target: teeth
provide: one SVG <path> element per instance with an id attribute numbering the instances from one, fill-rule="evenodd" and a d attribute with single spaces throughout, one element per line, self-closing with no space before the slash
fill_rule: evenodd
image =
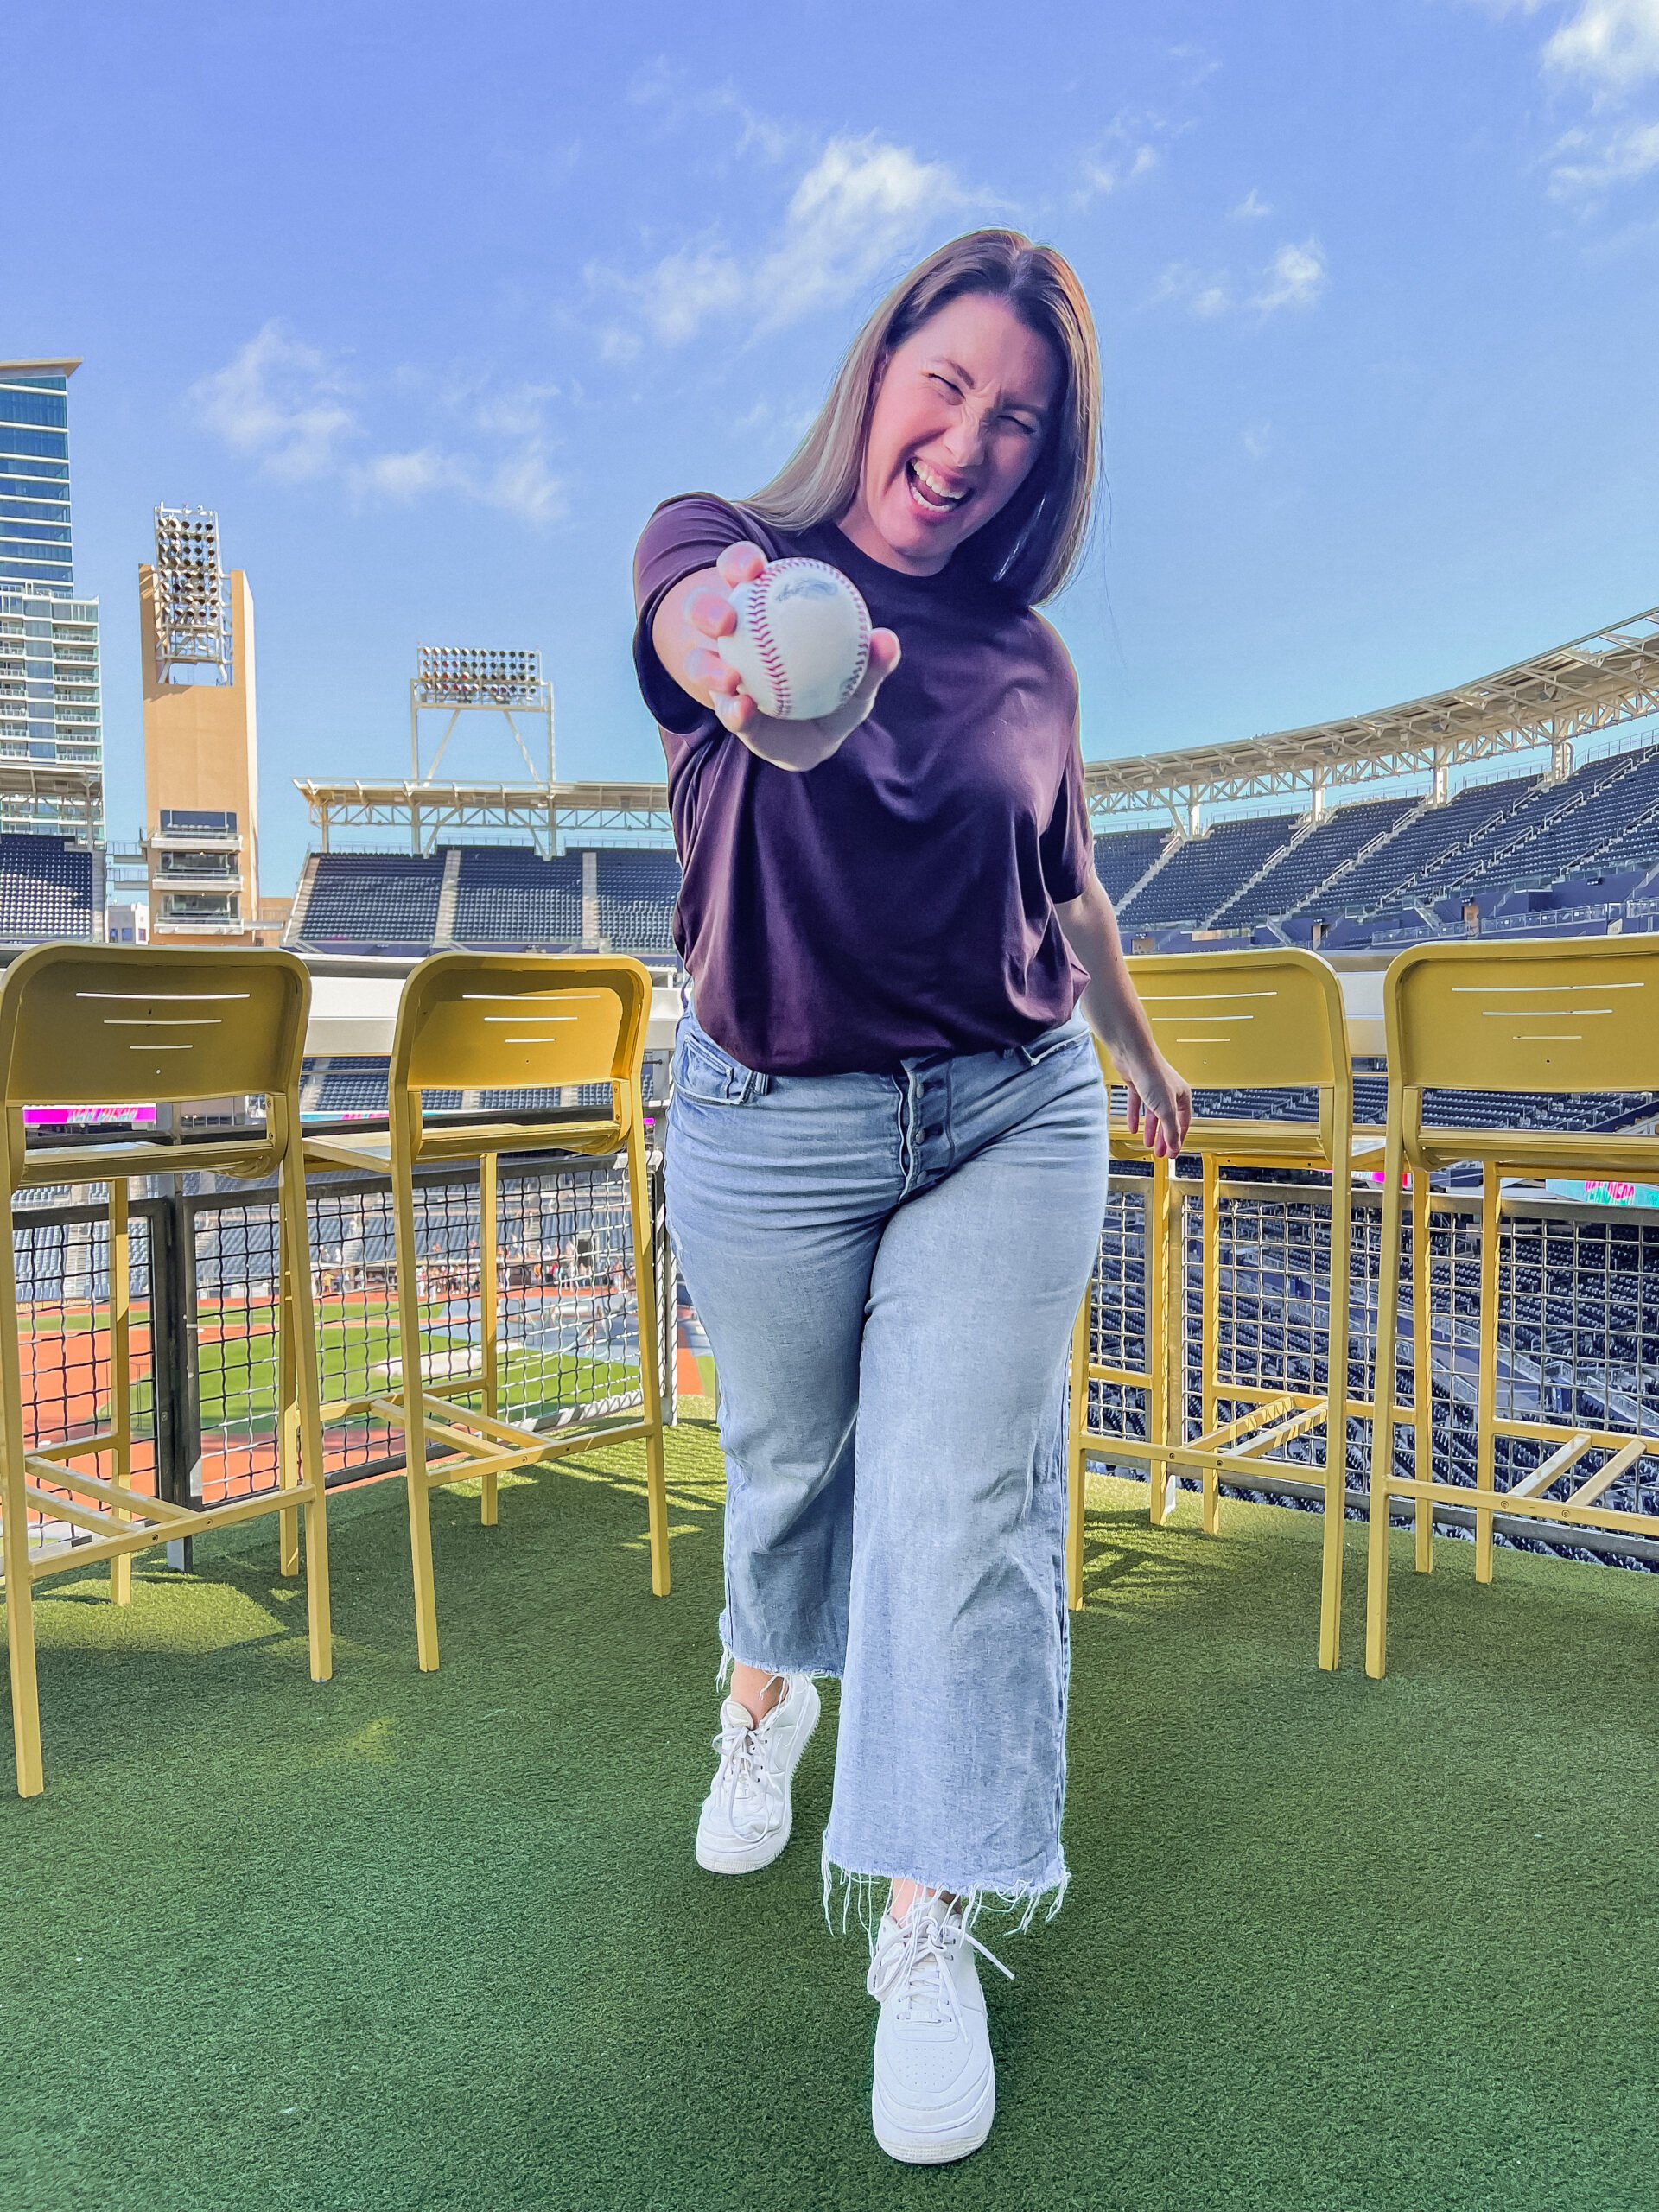
<path id="1" fill-rule="evenodd" d="M 912 461 L 910 466 L 923 489 L 941 503 L 953 505 L 960 503 L 966 494 L 950 493 L 932 477 L 920 463 Z"/>

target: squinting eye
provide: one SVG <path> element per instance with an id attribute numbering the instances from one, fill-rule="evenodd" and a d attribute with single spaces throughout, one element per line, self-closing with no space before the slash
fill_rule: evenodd
<path id="1" fill-rule="evenodd" d="M 936 372 L 929 372 L 932 380 L 941 383 L 947 389 L 955 393 L 959 389 L 949 379 Z"/>

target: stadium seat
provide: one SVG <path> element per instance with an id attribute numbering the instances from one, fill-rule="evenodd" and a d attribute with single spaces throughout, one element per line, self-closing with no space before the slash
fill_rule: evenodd
<path id="1" fill-rule="evenodd" d="M 1147 1240 L 1147 1370 L 1138 1375 L 1091 1359 L 1092 1283 L 1079 1313 L 1073 1341 L 1068 1577 L 1071 1605 L 1081 1605 L 1084 1465 L 1091 1447 L 1148 1464 L 1154 1524 L 1167 1514 L 1170 1471 L 1200 1478 L 1205 1530 L 1218 1529 L 1220 1482 L 1245 1487 L 1273 1453 L 1323 1427 L 1325 1521 L 1319 1661 L 1327 1669 L 1338 1665 L 1345 1503 L 1354 1136 L 1351 1067 L 1341 991 L 1333 970 L 1313 953 L 1278 949 L 1210 954 L 1140 956 L 1128 965 L 1160 1047 L 1198 1091 L 1286 1086 L 1316 1095 L 1316 1119 L 1233 1118 L 1196 1110 L 1185 1148 L 1202 1162 L 1201 1433 L 1187 1440 L 1182 1338 L 1183 1193 L 1169 1162 L 1154 1161 Z M 1330 1174 L 1331 1247 L 1325 1388 L 1310 1368 L 1300 1389 L 1287 1357 L 1272 1381 L 1243 1372 L 1235 1313 L 1224 1314 L 1223 1207 L 1250 1203 L 1249 1190 L 1226 1185 L 1224 1170 L 1262 1167 Z M 1147 1392 L 1149 1413 L 1145 1440 L 1090 1430 L 1088 1418 L 1090 1382 L 1123 1383 Z M 1129 1157 L 1136 1147 L 1118 1122 L 1114 1152 Z M 1119 1080 L 1103 1046 L 1101 1058 L 1109 1085 Z"/>
<path id="2" fill-rule="evenodd" d="M 1424 1096 L 1435 1085 L 1480 1095 L 1529 1090 L 1546 1096 L 1620 1094 L 1659 1088 L 1659 952 L 1649 941 L 1611 938 L 1565 942 L 1421 945 L 1400 954 L 1384 976 L 1384 1007 L 1389 1071 L 1379 1271 L 1376 1402 L 1372 1422 L 1366 1670 L 1382 1677 L 1387 1659 L 1390 1505 L 1396 1497 L 1415 1504 L 1418 1570 L 1430 1569 L 1435 1503 L 1473 1510 L 1476 1579 L 1491 1580 L 1496 1516 L 1659 1537 L 1659 1513 L 1642 1513 L 1635 1472 L 1643 1459 L 1659 1456 L 1658 1423 L 1638 1388 L 1628 1427 L 1587 1418 L 1575 1385 L 1565 1408 L 1540 1398 L 1541 1418 L 1519 1414 L 1511 1360 L 1507 1409 L 1499 1401 L 1500 1306 L 1508 1302 L 1513 1335 L 1524 1293 L 1516 1242 L 1520 1226 L 1505 1174 L 1659 1182 L 1659 1137 L 1629 1131 L 1496 1125 L 1494 1116 L 1435 1124 L 1425 1119 Z M 1433 1333 L 1427 1254 L 1431 1173 L 1471 1162 L 1480 1167 L 1482 1196 L 1474 1485 L 1442 1479 L 1431 1458 Z M 1402 1179 L 1408 1171 L 1414 1204 L 1410 1282 L 1414 1344 L 1412 1413 L 1402 1415 L 1380 1379 L 1395 1373 L 1402 1273 Z M 1395 1467 L 1395 1433 L 1406 1421 L 1415 1437 L 1410 1477 Z M 1603 1503 L 1623 1487 L 1634 1496 L 1632 1510 Z M 1510 1255 L 1507 1302 L 1500 1259 L 1507 1239 Z M 1499 1488 L 1499 1446 L 1509 1481 Z"/>
<path id="3" fill-rule="evenodd" d="M 431 956 L 410 971 L 401 991 L 390 1068 L 387 1132 L 311 1135 L 305 1156 L 317 1168 L 379 1174 L 391 1181 L 398 1287 L 399 1373 L 381 1389 L 323 1408 L 327 1421 L 367 1415 L 403 1434 L 420 1669 L 434 1670 L 439 1660 L 430 1516 L 431 1488 L 481 1476 L 481 1519 L 493 1526 L 500 1472 L 605 1443 L 643 1440 L 646 1448 L 650 1560 L 653 1592 L 668 1594 L 669 1572 L 657 1298 L 639 1077 L 652 995 L 648 971 L 621 957 L 451 952 Z M 552 1151 L 600 1155 L 626 1152 L 642 1407 L 638 1421 L 572 1423 L 552 1434 L 499 1418 L 498 1193 L 500 1154 Z M 414 1178 L 416 1166 L 475 1162 L 480 1178 L 479 1365 L 461 1376 L 428 1377 L 423 1356 Z M 593 1084 L 603 1086 L 603 1109 L 559 1120 L 455 1123 L 427 1118 L 432 1093 L 537 1091 Z"/>
<path id="4" fill-rule="evenodd" d="M 7 1122 L 0 1170 L 0 1205 L 8 1222 L 17 1191 L 48 1185 L 105 1184 L 110 1187 L 109 1426 L 95 1433 L 27 1447 L 13 1238 L 0 1243 L 0 1471 L 6 1605 L 18 1792 L 31 1796 L 43 1787 L 35 1649 L 33 1586 L 46 1577 L 110 1559 L 118 1599 L 128 1595 L 132 1554 L 263 1515 L 280 1515 L 284 1571 L 298 1569 L 298 1510 L 304 1508 L 311 1675 L 323 1681 L 331 1672 L 327 1549 L 317 1359 L 297 1095 L 311 982 L 300 959 L 285 951 L 92 947 L 57 944 L 22 955 L 0 983 L 0 1099 Z M 26 1150 L 23 1110 L 30 1106 L 111 1106 L 140 1096 L 160 1106 L 255 1094 L 265 1096 L 265 1123 L 192 1141 L 186 1156 L 193 1171 L 275 1180 L 282 1255 L 277 1306 L 279 1481 L 275 1487 L 213 1506 L 194 1508 L 133 1489 L 129 1185 L 133 1179 L 180 1170 L 181 1147 L 152 1140 Z M 73 1541 L 47 1538 L 30 1553 L 29 1516 L 73 1531 Z M 108 1477 L 86 1472 L 83 1462 L 108 1459 Z"/>

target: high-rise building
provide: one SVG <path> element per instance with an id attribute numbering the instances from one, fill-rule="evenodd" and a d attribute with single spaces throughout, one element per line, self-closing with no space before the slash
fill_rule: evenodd
<path id="1" fill-rule="evenodd" d="M 76 595 L 73 584 L 67 385 L 78 360 L 0 362 L 0 830 L 54 831 L 97 842 L 103 835 L 102 748 L 98 601 Z"/>
<path id="2" fill-rule="evenodd" d="M 217 516 L 208 509 L 156 509 L 156 559 L 140 569 L 149 931 L 153 941 L 260 942 L 281 926 L 264 922 L 258 892 L 257 732 L 252 600 L 245 575 L 222 567 Z"/>

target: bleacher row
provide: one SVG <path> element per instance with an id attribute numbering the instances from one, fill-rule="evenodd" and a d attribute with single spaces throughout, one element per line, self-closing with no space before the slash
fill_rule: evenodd
<path id="1" fill-rule="evenodd" d="M 1592 759 L 1554 783 L 1529 775 L 1469 786 L 1439 804 L 1417 794 L 1334 807 L 1317 822 L 1306 814 L 1249 815 L 1224 821 L 1193 836 L 1143 828 L 1104 834 L 1096 840 L 1096 867 L 1127 929 L 1135 934 L 1205 929 L 1240 930 L 1314 918 L 1343 925 L 1329 943 L 1364 943 L 1450 901 L 1477 904 L 1484 918 L 1532 911 L 1533 895 L 1576 885 L 1586 903 L 1619 903 L 1642 893 L 1659 866 L 1659 743 Z"/>
<path id="2" fill-rule="evenodd" d="M 569 949 L 585 943 L 583 902 L 584 853 L 575 849 L 548 859 L 531 848 L 499 845 L 459 846 L 421 856 L 377 852 L 330 852 L 315 855 L 290 934 L 291 943 L 321 951 L 418 952 L 443 943 L 497 949 Z M 666 848 L 600 848 L 593 852 L 597 894 L 596 938 L 613 950 L 656 957 L 673 957 L 672 918 L 681 880 L 677 856 Z M 453 913 L 446 918 L 443 909 L 447 883 L 453 892 Z"/>

